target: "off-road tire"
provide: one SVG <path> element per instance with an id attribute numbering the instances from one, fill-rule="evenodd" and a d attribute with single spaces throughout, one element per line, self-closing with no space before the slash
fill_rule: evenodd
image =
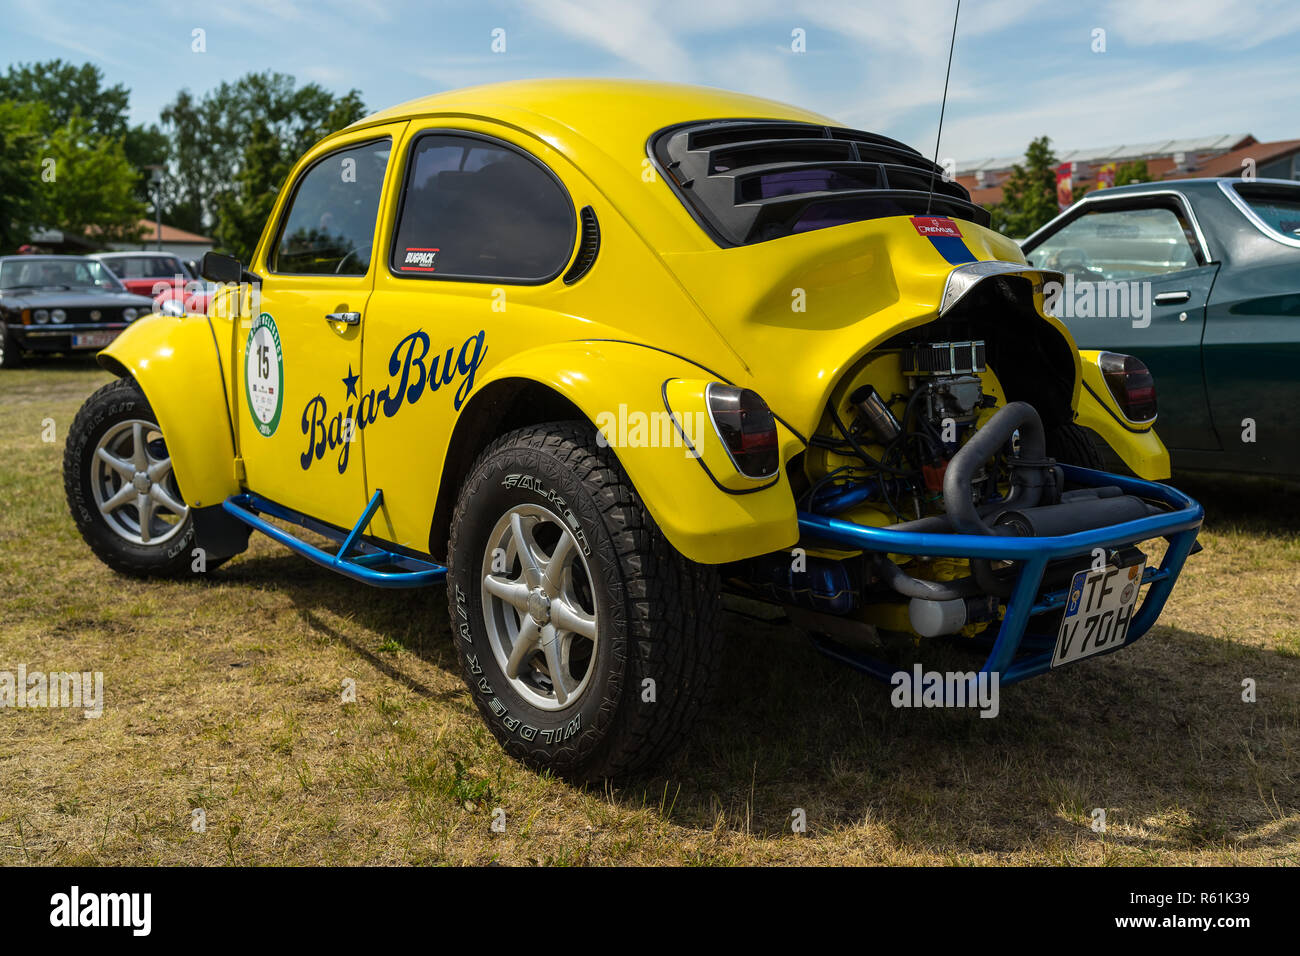
<path id="1" fill-rule="evenodd" d="M 1097 470 L 1104 470 L 1104 464 L 1100 454 L 1092 440 L 1091 434 L 1079 425 L 1071 422 L 1048 431 L 1046 435 L 1046 454 L 1059 462 Z"/>
<path id="2" fill-rule="evenodd" d="M 622 777 L 657 763 L 678 746 L 712 692 L 722 637 L 715 626 L 721 587 L 716 569 L 689 561 L 674 549 L 649 515 L 611 449 L 598 446 L 593 428 L 586 422 L 556 422 L 511 432 L 493 441 L 477 459 L 461 489 L 450 526 L 447 590 L 454 639 L 464 678 L 482 717 L 509 755 L 577 782 Z M 555 511 L 581 536 L 598 626 L 588 686 L 559 710 L 540 709 L 519 693 L 493 652 L 483 602 L 483 567 L 490 534 L 513 508 L 539 506 Z"/>
<path id="3" fill-rule="evenodd" d="M 157 419 L 143 393 L 131 378 L 121 378 L 95 391 L 83 404 L 69 429 L 65 445 L 63 467 L 66 498 L 73 518 L 83 538 L 98 558 L 116 571 L 135 576 L 180 576 L 192 574 L 192 551 L 196 547 L 192 513 L 183 520 L 184 527 L 163 543 L 153 546 L 134 544 L 122 538 L 110 528 L 96 504 L 92 488 L 92 458 L 99 440 L 114 424 L 135 419 L 157 423 Z M 207 561 L 207 570 L 215 570 L 215 561 Z"/>

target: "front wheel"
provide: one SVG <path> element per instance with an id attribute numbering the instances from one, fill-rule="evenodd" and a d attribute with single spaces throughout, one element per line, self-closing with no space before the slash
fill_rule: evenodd
<path id="1" fill-rule="evenodd" d="M 134 381 L 124 377 L 97 390 L 82 406 L 69 429 L 64 455 L 65 494 L 73 517 L 85 541 L 102 561 L 119 572 L 137 575 L 178 575 L 190 569 L 195 539 L 193 520 L 176 481 L 166 444 L 150 405 Z"/>
<path id="2" fill-rule="evenodd" d="M 671 546 L 646 511 L 610 448 L 601 448 L 587 423 L 563 422 L 515 431 L 496 440 L 480 456 L 461 490 L 451 525 L 448 582 L 449 609 L 463 674 L 483 718 L 508 753 L 528 763 L 580 781 L 619 777 L 657 762 L 679 743 L 709 695 L 721 640 L 713 624 L 720 594 L 716 570 L 689 561 Z"/>

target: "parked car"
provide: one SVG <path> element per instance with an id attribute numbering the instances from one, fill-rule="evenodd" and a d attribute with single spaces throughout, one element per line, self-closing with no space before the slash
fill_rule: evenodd
<path id="1" fill-rule="evenodd" d="M 1042 307 L 1047 272 L 1026 266 L 1015 243 L 987 229 L 989 215 L 915 149 L 798 108 L 714 90 L 635 81 L 529 81 L 443 94 L 380 112 L 322 140 L 295 164 L 248 265 L 209 253 L 203 272 L 224 287 L 206 316 L 150 317 L 100 356 L 119 379 L 91 396 L 69 430 L 64 482 L 72 514 L 89 547 L 110 566 L 131 574 L 192 574 L 197 547 L 209 569 L 241 551 L 254 528 L 328 569 L 380 587 L 422 587 L 445 581 L 450 625 L 464 677 L 484 720 L 510 755 L 581 780 L 617 776 L 651 764 L 675 746 L 701 708 L 720 662 L 717 612 L 722 588 L 777 603 L 808 629 L 823 652 L 921 694 L 921 681 L 867 650 L 882 633 L 918 640 L 955 636 L 991 648 L 979 681 L 1013 681 L 1132 643 L 1153 625 L 1194 542 L 1203 512 L 1189 497 L 1153 481 L 1168 472 L 1166 452 L 1122 379 L 1107 379 Z M 1097 429 L 1141 479 L 1101 473 L 1079 426 Z M 1148 567 L 1138 542 L 1168 538 L 1160 568 Z M 337 545 L 324 549 L 284 525 L 323 534 Z M 947 686 L 952 704 L 972 685 Z"/>
<path id="2" fill-rule="evenodd" d="M 112 342 L 121 330 L 152 309 L 152 299 L 129 293 L 105 266 L 90 257 L 19 255 L 0 257 L 0 368 L 12 368 L 22 363 L 24 354 L 100 350 Z"/>
<path id="3" fill-rule="evenodd" d="M 1138 184 L 1092 192 L 1025 240 L 1023 248 L 1031 263 L 1068 272 L 1077 283 L 1139 283 L 1149 288 L 1149 315 L 1063 316 L 1081 348 L 1113 350 L 1137 356 L 1148 366 L 1160 388 L 1160 434 L 1170 450 L 1175 472 L 1206 470 L 1300 477 L 1300 296 L 1300 182 L 1219 178 Z"/>
<path id="4" fill-rule="evenodd" d="M 186 282 L 197 278 L 180 258 L 173 254 L 160 251 L 143 251 L 98 252 L 92 256 L 102 262 L 117 276 L 130 291 L 155 298 L 164 291 L 164 285 L 183 289 Z"/>

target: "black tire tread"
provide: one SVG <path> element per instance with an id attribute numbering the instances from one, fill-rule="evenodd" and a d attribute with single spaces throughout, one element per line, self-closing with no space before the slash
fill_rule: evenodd
<path id="1" fill-rule="evenodd" d="M 611 448 L 598 446 L 590 424 L 570 420 L 521 429 L 498 437 L 479 455 L 461 492 L 452 519 L 449 553 L 454 554 L 463 511 L 476 493 L 485 462 L 505 452 L 523 458 L 546 455 L 576 476 L 592 495 L 613 543 L 623 586 L 630 660 L 626 661 L 620 707 L 606 738 L 575 776 L 586 781 L 625 776 L 659 762 L 678 746 L 714 691 L 723 637 L 715 626 L 721 582 L 716 568 L 689 561 L 672 547 L 644 507 Z M 658 691 L 658 704 L 638 707 L 642 677 L 653 677 Z M 507 748 L 529 762 L 544 763 L 548 752 L 521 753 L 527 746 L 516 738 Z"/>

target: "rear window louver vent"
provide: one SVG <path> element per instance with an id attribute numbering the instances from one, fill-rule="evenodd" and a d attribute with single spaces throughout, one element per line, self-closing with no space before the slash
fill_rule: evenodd
<path id="1" fill-rule="evenodd" d="M 848 222 L 902 215 L 952 216 L 989 226 L 989 212 L 970 201 L 969 192 L 956 181 L 945 181 L 943 169 L 907 145 L 879 135 L 848 129 L 797 123 L 729 120 L 679 125 L 661 131 L 651 138 L 650 148 L 675 192 L 717 241 L 725 245 L 748 244 Z"/>
<path id="2" fill-rule="evenodd" d="M 596 259 L 600 243 L 600 229 L 594 209 L 590 206 L 585 206 L 580 212 L 581 234 L 578 251 L 570 268 L 563 278 L 564 283 L 573 284 L 585 275 L 592 267 Z"/>

